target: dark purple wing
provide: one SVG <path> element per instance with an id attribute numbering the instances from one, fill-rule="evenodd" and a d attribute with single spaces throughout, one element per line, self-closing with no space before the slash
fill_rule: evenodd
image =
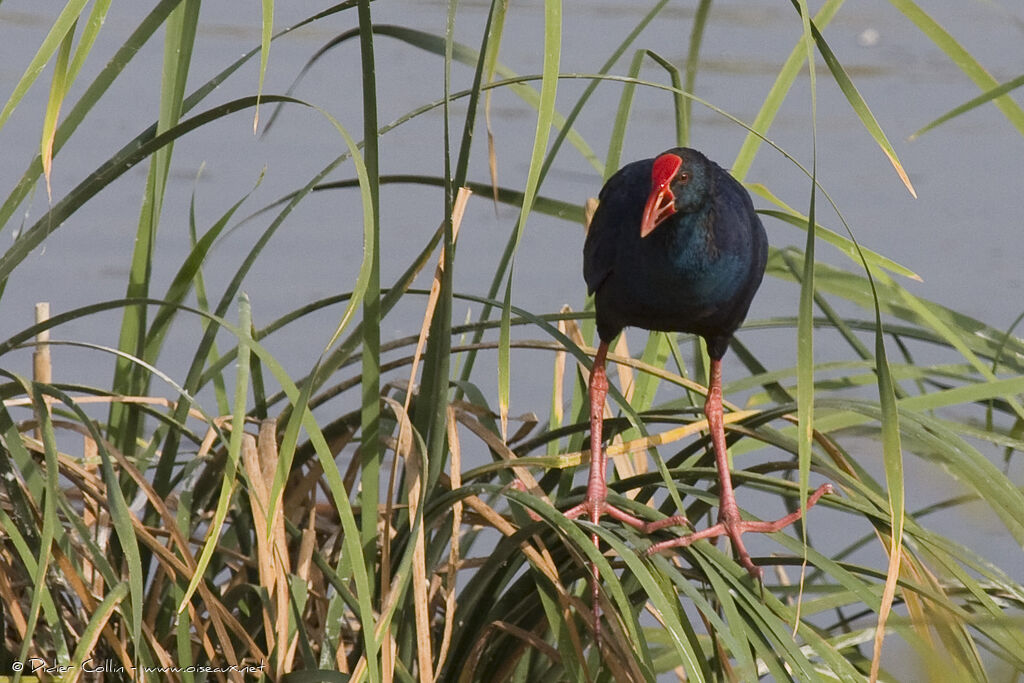
<path id="1" fill-rule="evenodd" d="M 588 289 L 588 293 L 593 294 L 610 275 L 614 267 L 615 257 L 622 235 L 632 230 L 638 236 L 644 205 L 650 190 L 650 181 L 653 159 L 646 159 L 628 164 L 619 170 L 606 182 L 599 195 L 600 203 L 591 222 L 584 246 L 584 276 Z"/>

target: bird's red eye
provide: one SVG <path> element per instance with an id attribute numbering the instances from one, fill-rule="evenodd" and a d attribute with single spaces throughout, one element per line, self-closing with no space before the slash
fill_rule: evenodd
<path id="1" fill-rule="evenodd" d="M 689 182 L 690 178 L 689 174 L 686 172 L 681 172 L 678 177 L 680 184 L 686 184 Z"/>

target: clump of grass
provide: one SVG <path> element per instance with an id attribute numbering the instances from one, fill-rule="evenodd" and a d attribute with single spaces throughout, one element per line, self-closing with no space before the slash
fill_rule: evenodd
<path id="1" fill-rule="evenodd" d="M 68 3 L 0 114 L 1 127 L 46 63 L 55 64 L 40 150 L 0 209 L 4 228 L 60 160 L 59 152 L 142 46 L 165 28 L 161 104 L 151 126 L 126 143 L 22 232 L 0 258 L 2 282 L 87 202 L 114 200 L 107 186 L 136 164 L 149 164 L 126 296 L 44 317 L 0 342 L 0 533 L 3 670 L 34 657 L 79 676 L 91 662 L 110 660 L 105 676 L 118 681 L 146 668 L 175 667 L 174 679 L 232 679 L 255 675 L 278 680 L 650 680 L 671 671 L 688 680 L 858 680 L 887 675 L 879 653 L 896 640 L 918 652 L 934 680 L 985 680 L 1005 670 L 1024 671 L 1020 578 L 927 526 L 929 514 L 980 504 L 996 515 L 1016 544 L 1024 543 L 1023 494 L 990 457 L 999 448 L 1008 464 L 1022 445 L 1024 340 L 909 292 L 899 283 L 913 272 L 824 224 L 819 204 L 831 202 L 812 158 L 804 165 L 771 142 L 768 129 L 804 65 L 819 57 L 874 140 L 912 191 L 896 152 L 821 33 L 842 4 L 829 1 L 813 19 L 800 2 L 802 35 L 749 126 L 693 94 L 708 1 L 694 14 L 688 62 L 681 68 L 640 43 L 641 30 L 664 9 L 658 2 L 593 74 L 560 74 L 561 4 L 546 1 L 541 75 L 520 76 L 499 61 L 507 8 L 492 2 L 477 50 L 453 41 L 454 4 L 441 31 L 374 24 L 369 3 L 343 2 L 273 36 L 271 3 L 264 3 L 262 44 L 195 90 L 186 87 L 199 18 L 197 3 L 159 2 L 75 102 L 65 102 L 98 36 L 110 3 L 98 2 L 87 18 L 80 3 Z M 772 578 L 760 587 L 722 550 L 704 541 L 669 557 L 638 554 L 650 541 L 612 523 L 595 530 L 605 545 L 600 553 L 590 544 L 591 527 L 559 513 L 583 493 L 574 472 L 587 461 L 585 392 L 594 332 L 590 307 L 536 312 L 513 305 L 513 274 L 525 225 L 541 216 L 583 224 L 585 206 L 544 191 L 548 171 L 571 146 L 606 177 L 619 165 L 633 97 L 639 88 L 666 91 L 675 105 L 679 143 L 690 138 L 693 102 L 726 117 L 746 140 L 731 168 L 742 180 L 765 144 L 806 173 L 812 198 L 806 211 L 794 210 L 763 184 L 747 183 L 769 206 L 763 216 L 806 230 L 804 248 L 773 248 L 767 274 L 799 286 L 799 315 L 748 322 L 796 341 L 797 365 L 769 368 L 739 334 L 733 353 L 748 374 L 725 391 L 749 396 L 726 417 L 738 485 L 794 510 L 805 499 L 813 476 L 841 488 L 810 531 L 773 534 L 764 564 Z M 683 513 L 696 522 L 714 505 L 714 475 L 701 414 L 703 358 L 686 337 L 632 334 L 612 353 L 620 382 L 608 417 L 616 503 L 646 516 Z M 340 154 L 281 198 L 238 220 L 246 194 L 203 230 L 190 207 L 191 249 L 162 295 L 152 273 L 155 240 L 163 207 L 173 149 L 197 131 L 258 106 L 313 107 L 330 123 Z M 271 239 L 310 195 L 358 191 L 364 260 L 348 291 L 302 304 L 266 325 L 256 325 L 244 286 Z M 314 54 L 310 64 L 332 59 L 332 48 L 358 42 L 362 77 L 363 139 L 318 103 L 261 90 L 272 41 L 334 16 L 351 27 Z M 488 96 L 499 88 L 515 92 L 538 120 L 528 171 L 508 187 L 469 172 L 474 130 L 488 117 Z M 471 191 L 515 208 L 518 216 L 488 291 L 456 292 L 454 271 L 474 254 L 458 252 L 459 226 Z M 395 39 L 444 68 L 437 98 L 383 126 L 378 123 L 375 39 Z M 407 184 L 431 185 L 439 195 L 438 225 L 393 281 L 383 281 L 381 204 Z M 446 135 L 435 175 L 386 175 L 377 162 L 393 130 L 439 110 Z M 1021 110 L 981 67 L 913 3 L 895 3 L 1019 125 Z M 512 414 L 513 352 L 548 357 L 550 403 L 520 416 Z M 319 356 L 291 375 L 271 350 L 275 340 L 318 317 L 337 321 Z M 921 510 L 906 509 L 904 466 L 908 456 L 953 478 L 965 493 Z M 622 92 L 604 161 L 573 125 L 599 86 Z M 267 221 L 220 292 L 206 284 L 212 256 L 230 227 Z M 68 347 L 115 365 L 110 387 L 84 386 L 69 369 L 50 377 L 42 349 Z M 44 338 L 70 324 L 112 312 L 122 317 L 119 338 L 98 343 Z M 212 104 L 214 89 L 259 54 L 257 94 Z M 171 331 L 199 328 L 181 377 L 160 370 Z M 419 334 L 388 339 L 381 324 L 400 305 L 423 312 Z M 599 567 L 605 638 L 593 639 L 586 567 Z M 812 343 L 824 330 L 842 341 L 840 360 L 817 364 Z M 555 105 L 562 80 L 588 81 L 566 115 Z M 814 258 L 823 243 L 850 257 L 849 270 L 826 265 Z M 34 375 L 14 369 L 23 347 L 41 353 Z M 451 74 L 456 62 L 472 68 L 472 86 L 455 91 Z M 481 312 L 460 325 L 452 317 L 468 302 Z M 497 382 L 475 363 L 482 356 L 496 359 Z M 641 66 L 654 63 L 667 82 L 645 80 Z M 490 138 L 492 162 L 501 138 Z"/>

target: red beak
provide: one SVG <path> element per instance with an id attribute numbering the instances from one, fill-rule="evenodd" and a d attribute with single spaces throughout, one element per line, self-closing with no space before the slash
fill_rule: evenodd
<path id="1" fill-rule="evenodd" d="M 675 198 L 670 186 L 682 163 L 682 159 L 674 154 L 663 154 L 655 159 L 652 169 L 652 189 L 645 206 L 642 219 L 640 232 L 642 239 L 648 235 L 666 219 L 676 212 Z"/>
<path id="2" fill-rule="evenodd" d="M 676 212 L 674 195 L 669 186 L 665 185 L 653 189 L 646 203 L 641 224 L 641 229 L 640 233 L 642 238 L 646 237 L 667 218 Z"/>

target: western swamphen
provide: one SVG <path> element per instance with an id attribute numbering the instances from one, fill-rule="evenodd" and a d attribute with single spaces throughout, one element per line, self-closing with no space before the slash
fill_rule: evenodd
<path id="1" fill-rule="evenodd" d="M 605 364 L 609 344 L 626 326 L 698 334 L 705 339 L 710 360 L 710 377 L 704 410 L 712 438 L 720 484 L 719 522 L 708 529 L 652 545 L 647 554 L 727 534 L 741 563 L 754 578 L 761 579 L 762 572 L 752 561 L 740 537 L 746 532 L 775 532 L 796 521 L 803 513 L 802 509 L 772 522 L 741 520 L 731 481 L 723 422 L 721 379 L 721 360 L 733 334 L 743 321 L 764 273 L 768 251 L 766 234 L 747 191 L 728 173 L 695 149 L 673 148 L 656 157 L 627 164 L 608 180 L 599 194 L 600 202 L 589 227 L 584 248 L 584 276 L 590 293 L 594 293 L 599 341 L 590 380 L 591 464 L 586 499 L 566 513 L 571 519 L 585 515 L 596 525 L 605 513 L 646 533 L 669 526 L 688 523 L 682 515 L 648 523 L 607 503 L 606 460 L 602 446 L 602 419 L 608 385 Z M 825 483 L 808 498 L 808 508 L 832 487 Z M 592 570 L 596 627 L 598 614 L 596 565 Z"/>

